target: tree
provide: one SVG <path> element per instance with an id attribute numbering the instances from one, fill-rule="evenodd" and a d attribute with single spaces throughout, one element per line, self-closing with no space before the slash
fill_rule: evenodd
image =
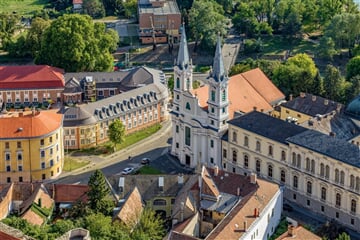
<path id="1" fill-rule="evenodd" d="M 113 143 L 114 147 L 114 151 L 116 150 L 116 146 L 117 144 L 121 144 L 124 140 L 125 132 L 125 128 L 122 122 L 118 119 L 117 119 L 114 121 L 109 125 L 108 134 L 110 141 Z"/>
<path id="2" fill-rule="evenodd" d="M 84 0 L 83 3 L 83 12 L 89 15 L 93 18 L 98 19 L 96 18 L 101 18 L 105 16 L 105 9 L 103 3 L 99 0 Z"/>
<path id="3" fill-rule="evenodd" d="M 89 190 L 87 194 L 89 202 L 89 207 L 95 212 L 100 212 L 105 209 L 104 208 L 104 203 L 107 204 L 105 198 L 109 195 L 110 191 L 107 185 L 105 177 L 101 171 L 100 170 L 96 170 L 90 177 L 88 184 L 89 186 Z"/>
<path id="4" fill-rule="evenodd" d="M 31 27 L 28 32 L 26 38 L 26 44 L 30 50 L 33 57 L 35 57 L 38 52 L 41 48 L 41 40 L 44 33 L 46 29 L 50 26 L 50 22 L 49 20 L 45 20 L 37 17 L 33 19 L 31 23 Z"/>
<path id="5" fill-rule="evenodd" d="M 346 66 L 346 79 L 349 80 L 353 77 L 357 75 L 360 75 L 360 56 L 356 56 L 349 61 Z"/>
<path id="6" fill-rule="evenodd" d="M 163 239 L 163 238 L 165 234 L 164 226 L 164 222 L 154 211 L 149 208 L 145 208 L 142 213 L 140 217 L 139 221 L 136 225 L 131 234 L 131 239 L 141 240 L 142 239 L 146 239 L 159 240 Z"/>
<path id="7" fill-rule="evenodd" d="M 352 77 L 349 82 L 349 87 L 348 87 L 345 95 L 346 97 L 345 102 L 349 102 L 350 101 L 360 94 L 360 75 L 355 75 L 357 76 Z"/>
<path id="8" fill-rule="evenodd" d="M 344 96 L 346 84 L 345 86 L 345 80 L 341 75 L 341 73 L 338 68 L 335 67 L 331 65 L 327 65 L 325 70 L 324 79 L 324 94 L 326 98 L 337 101 L 341 102 Z"/>
<path id="9" fill-rule="evenodd" d="M 113 57 L 111 53 L 118 41 L 118 35 L 117 37 L 110 31 L 106 30 L 104 23 L 93 23 L 92 19 L 89 16 L 76 14 L 64 15 L 53 21 L 49 27 L 45 31 L 42 38 L 41 48 L 34 61 L 38 64 L 46 64 L 62 68 L 67 72 L 88 71 L 108 71 L 112 69 L 113 65 Z"/>
<path id="10" fill-rule="evenodd" d="M 220 5 L 212 0 L 194 0 L 192 7 L 189 13 L 189 24 L 192 35 L 195 39 L 195 51 L 200 41 L 200 48 L 210 51 L 214 49 L 217 37 L 217 34 L 225 35 L 228 22 L 224 15 L 224 11 Z"/>
<path id="11" fill-rule="evenodd" d="M 132 17 L 136 17 L 137 13 L 137 0 L 127 0 L 123 1 L 124 16 L 128 18 Z"/>
<path id="12" fill-rule="evenodd" d="M 15 32 L 18 28 L 18 24 L 20 19 L 18 15 L 14 14 L 0 13 L 0 43 L 5 44 L 8 40 L 9 42 L 11 38 Z"/>
<path id="13" fill-rule="evenodd" d="M 104 4 L 105 11 L 107 16 L 114 15 L 119 15 L 123 10 L 122 4 L 122 0 L 102 0 L 103 6 Z"/>
<path id="14" fill-rule="evenodd" d="M 333 58 L 333 57 L 337 52 L 335 49 L 335 44 L 332 38 L 324 36 L 320 39 L 320 42 L 318 46 L 318 53 L 319 57 L 330 60 L 334 59 Z"/>
<path id="15" fill-rule="evenodd" d="M 343 233 L 339 234 L 335 240 L 351 240 L 350 236 L 345 232 L 341 232 Z"/>

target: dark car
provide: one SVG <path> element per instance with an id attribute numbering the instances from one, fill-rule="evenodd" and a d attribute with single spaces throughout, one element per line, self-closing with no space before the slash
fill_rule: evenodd
<path id="1" fill-rule="evenodd" d="M 150 159 L 148 158 L 144 158 L 141 160 L 141 164 L 145 165 L 150 164 Z"/>

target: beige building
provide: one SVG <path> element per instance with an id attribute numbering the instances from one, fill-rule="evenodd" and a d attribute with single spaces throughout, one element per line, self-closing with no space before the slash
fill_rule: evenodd
<path id="1" fill-rule="evenodd" d="M 344 140 L 277 119 L 265 114 L 255 111 L 229 121 L 229 129 L 222 142 L 223 168 L 236 173 L 247 175 L 254 172 L 261 176 L 285 186 L 284 196 L 287 200 L 292 201 L 312 211 L 338 221 L 350 228 L 359 231 L 360 227 L 358 202 L 360 190 L 360 152 L 358 147 Z"/>

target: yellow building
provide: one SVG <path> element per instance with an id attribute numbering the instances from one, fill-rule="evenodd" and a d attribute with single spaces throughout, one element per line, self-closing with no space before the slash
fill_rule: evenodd
<path id="1" fill-rule="evenodd" d="M 64 156 L 63 147 L 63 141 L 62 124 L 63 118 L 62 114 L 58 114 L 56 110 L 40 111 L 34 111 L 24 112 L 11 112 L 0 115 L 0 153 L 4 155 L 0 159 L 0 183 L 13 182 L 29 182 L 40 181 L 45 179 L 54 178 L 62 172 Z"/>

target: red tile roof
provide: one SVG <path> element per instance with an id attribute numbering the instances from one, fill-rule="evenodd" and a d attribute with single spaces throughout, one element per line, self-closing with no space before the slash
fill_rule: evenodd
<path id="1" fill-rule="evenodd" d="M 89 190 L 89 186 L 87 185 L 81 185 L 61 184 L 55 184 L 54 187 L 54 196 L 55 202 L 60 203 L 73 203 L 79 200 L 86 201 L 87 201 L 87 194 L 86 194 Z"/>
<path id="2" fill-rule="evenodd" d="M 57 110 L 49 110 L 45 111 L 41 111 L 34 114 L 30 112 L 25 112 L 23 116 L 18 116 L 18 114 L 14 114 L 0 115 L 0 138 L 22 138 L 39 137 L 47 134 L 52 132 L 56 130 L 62 126 L 62 121 L 63 115 L 58 113 L 57 114 Z"/>
<path id="3" fill-rule="evenodd" d="M 64 71 L 61 69 L 44 65 L 32 65 L 30 66 L 0 66 L 0 89 L 6 90 L 9 89 L 40 89 L 59 88 L 63 88 L 65 84 L 64 77 Z"/>
<path id="4" fill-rule="evenodd" d="M 73 4 L 82 4 L 84 2 L 81 0 L 73 0 Z"/>
<path id="5" fill-rule="evenodd" d="M 321 240 L 322 238 L 313 233 L 301 226 L 298 226 L 293 228 L 293 233 L 291 236 L 288 231 L 279 236 L 276 240 L 304 240 L 302 239 L 311 240 Z"/>
<path id="6" fill-rule="evenodd" d="M 229 107 L 229 116 L 232 120 L 235 111 L 240 111 L 246 113 L 252 111 L 256 107 L 259 111 L 263 110 L 265 112 L 272 111 L 272 105 L 285 98 L 285 96 L 266 76 L 259 68 L 258 68 L 233 76 L 229 79 L 228 94 L 230 104 Z M 199 101 L 199 105 L 203 108 L 207 108 L 208 94 L 209 87 L 205 85 L 197 89 L 193 90 L 193 94 L 197 97 Z"/>
<path id="7" fill-rule="evenodd" d="M 0 231 L 0 239 L 3 240 L 18 240 L 21 238 L 14 237 L 4 232 Z"/>
<path id="8" fill-rule="evenodd" d="M 42 225 L 44 222 L 46 220 L 31 209 L 29 209 L 29 210 L 25 212 L 25 213 L 21 218 L 26 220 L 28 222 L 33 225 Z"/>

